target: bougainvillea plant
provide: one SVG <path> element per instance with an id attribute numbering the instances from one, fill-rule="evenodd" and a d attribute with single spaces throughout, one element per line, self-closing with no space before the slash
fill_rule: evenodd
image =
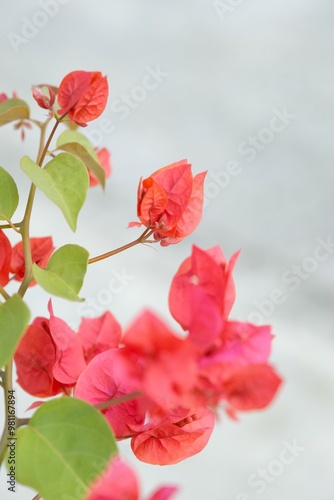
<path id="1" fill-rule="evenodd" d="M 0 126 L 12 122 L 24 139 L 24 130 L 36 125 L 40 130 L 40 143 L 36 161 L 27 156 L 21 158 L 20 167 L 31 183 L 22 221 L 14 221 L 19 201 L 18 189 L 12 176 L 0 166 L 0 353 L 1 385 L 5 395 L 5 425 L 0 443 L 0 457 L 7 467 L 8 489 L 15 491 L 16 480 L 36 490 L 35 499 L 56 500 L 137 500 L 141 497 L 136 474 L 119 455 L 117 441 L 128 439 L 135 456 L 141 461 L 159 465 L 175 464 L 201 451 L 208 443 L 218 412 L 224 411 L 235 420 L 239 412 L 262 409 L 270 404 L 282 381 L 269 362 L 272 336 L 270 326 L 260 326 L 230 319 L 230 312 L 235 300 L 235 288 L 232 273 L 239 253 L 226 260 L 219 245 L 208 249 L 193 246 L 191 254 L 176 271 L 169 290 L 169 308 L 181 331 L 175 332 L 150 310 L 144 310 L 124 331 L 110 310 L 95 318 L 83 318 L 76 332 L 53 312 L 51 295 L 77 302 L 88 266 L 141 243 L 167 245 L 179 243 L 198 226 L 202 214 L 205 171 L 194 175 L 190 164 L 184 159 L 159 169 L 139 182 L 137 198 L 137 221 L 129 223 L 129 227 L 144 227 L 142 234 L 129 244 L 92 258 L 87 249 L 71 243 L 55 249 L 51 235 L 36 237 L 30 236 L 30 225 L 35 194 L 38 189 L 61 210 L 68 225 L 74 231 L 89 188 L 98 184 L 103 187 L 111 172 L 110 155 L 106 149 L 96 150 L 79 128 L 100 116 L 106 106 L 108 95 L 107 79 L 99 72 L 74 71 L 64 77 L 58 87 L 45 85 L 34 87 L 32 94 L 38 106 L 47 111 L 44 123 L 31 118 L 28 105 L 19 98 L 0 94 Z M 17 383 L 24 391 L 36 397 L 33 416 L 29 419 L 16 415 L 12 370 L 13 360 L 16 366 Z M 38 285 L 45 291 L 49 316 L 32 318 L 24 299 L 30 287 Z M 166 485 L 151 494 L 150 500 L 167 500 L 177 495 L 177 485 Z M 7 284 L 17 281 L 16 293 L 9 294 Z M 19 243 L 11 244 L 11 235 L 20 235 Z"/>

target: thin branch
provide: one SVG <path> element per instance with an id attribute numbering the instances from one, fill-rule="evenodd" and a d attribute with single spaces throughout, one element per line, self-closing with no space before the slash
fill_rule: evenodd
<path id="1" fill-rule="evenodd" d="M 140 237 L 133 241 L 116 249 L 92 258 L 88 260 L 88 264 L 91 264 L 105 259 L 124 251 L 138 244 L 142 243 L 146 243 L 148 238 L 152 235 L 154 231 L 148 228 L 142 233 Z"/>
<path id="2" fill-rule="evenodd" d="M 122 396 L 118 398 L 110 399 L 101 403 L 94 405 L 96 409 L 102 410 L 106 409 L 110 407 L 115 406 L 117 405 L 136 398 L 142 395 L 141 394 L 140 392 L 135 392 L 133 393 Z"/>
<path id="3" fill-rule="evenodd" d="M 21 418 L 17 417 L 16 420 L 16 428 L 27 425 L 29 424 L 30 418 Z"/>
<path id="4" fill-rule="evenodd" d="M 20 228 L 22 224 L 22 222 L 16 223 L 12 223 L 10 220 L 8 224 L 6 224 L 0 225 L 0 229 L 7 229 L 11 228 L 15 230 L 15 231 L 20 233 L 20 231 L 16 228 Z"/>
<path id="5" fill-rule="evenodd" d="M 0 286 L 0 293 L 6 301 L 7 300 L 10 298 L 10 297 L 8 293 L 6 292 L 2 286 Z"/>
<path id="6" fill-rule="evenodd" d="M 29 235 L 30 221 L 36 188 L 34 184 L 31 185 L 21 229 L 23 245 L 25 265 L 25 274 L 18 293 L 23 297 L 32 280 L 32 260 Z M 50 144 L 60 122 L 60 120 L 57 120 L 44 146 L 44 142 L 47 122 L 41 128 L 40 146 L 38 155 L 37 164 L 41 167 Z"/>

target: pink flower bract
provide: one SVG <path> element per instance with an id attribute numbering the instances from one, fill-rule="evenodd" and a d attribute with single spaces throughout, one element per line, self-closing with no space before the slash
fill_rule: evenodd
<path id="1" fill-rule="evenodd" d="M 44 268 L 46 265 L 54 249 L 52 239 L 51 237 L 42 237 L 38 238 L 30 238 L 30 243 L 32 258 L 32 262 L 37 264 L 39 267 Z M 11 259 L 10 272 L 14 274 L 14 279 L 18 281 L 22 281 L 25 271 L 25 266 L 23 244 L 21 240 L 20 242 L 15 245 L 12 250 L 12 255 Z M 32 286 L 37 283 L 33 281 L 30 286 Z"/>
<path id="2" fill-rule="evenodd" d="M 87 122 L 91 121 L 99 117 L 105 109 L 108 96 L 108 87 L 107 78 L 102 76 L 103 75 L 99 72 L 74 71 L 64 77 L 58 89 L 58 102 L 61 108 L 58 112 L 61 116 L 69 114 L 70 120 L 81 126 L 86 126 Z"/>
<path id="3" fill-rule="evenodd" d="M 112 169 L 111 168 L 110 155 L 111 157 L 110 153 L 107 148 L 103 148 L 101 149 L 96 151 L 98 158 L 100 164 L 104 170 L 106 180 L 109 176 L 110 177 Z M 89 178 L 89 187 L 93 187 L 99 184 L 99 182 L 94 173 L 90 170 L 88 170 Z"/>
<path id="4" fill-rule="evenodd" d="M 190 415 L 183 420 L 171 423 L 165 423 L 134 436 L 131 441 L 131 448 L 138 459 L 148 463 L 162 465 L 169 465 L 177 463 L 200 452 L 206 445 L 211 435 L 215 422 L 215 417 L 213 412 L 208 409 L 204 408 L 198 412 Z"/>
<path id="5" fill-rule="evenodd" d="M 4 232 L 0 228 L 0 286 L 6 286 L 9 281 L 9 276 L 10 266 L 12 254 L 12 248 L 10 242 Z"/>
<path id="6" fill-rule="evenodd" d="M 199 173 L 194 178 L 191 171 L 191 166 L 185 159 L 157 170 L 149 177 L 140 181 L 138 189 L 137 214 L 142 224 L 154 231 L 154 238 L 160 241 L 162 246 L 166 246 L 170 244 L 177 243 L 193 232 L 199 223 L 202 215 L 203 201 L 203 188 L 206 172 Z M 129 225 L 136 225 L 136 223 L 132 223 Z"/>
<path id="7" fill-rule="evenodd" d="M 172 281 L 169 296 L 169 306 L 171 313 L 184 329 L 189 331 L 191 340 L 203 349 L 211 345 L 220 332 L 235 300 L 235 289 L 232 272 L 238 253 L 232 256 L 230 263 L 227 262 L 219 246 L 207 250 L 203 250 L 193 245 L 192 255 L 182 263 Z"/>

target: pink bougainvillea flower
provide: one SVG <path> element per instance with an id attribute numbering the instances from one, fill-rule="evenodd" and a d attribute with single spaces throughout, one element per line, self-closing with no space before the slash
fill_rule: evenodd
<path id="1" fill-rule="evenodd" d="M 7 100 L 8 98 L 8 96 L 4 93 L 0 93 L 0 103 L 1 103 Z"/>
<path id="2" fill-rule="evenodd" d="M 73 71 L 64 77 L 59 86 L 58 93 L 58 102 L 61 108 L 57 113 L 61 116 L 68 114 L 71 121 L 81 126 L 86 126 L 88 122 L 93 120 L 99 117 L 105 109 L 108 97 L 108 87 L 107 78 L 102 76 L 100 72 Z"/>
<path id="3" fill-rule="evenodd" d="M 65 392 L 73 387 L 86 364 L 80 339 L 63 320 L 54 316 L 50 300 L 49 305 L 50 319 L 44 318 L 36 318 L 26 331 L 20 342 L 14 357 L 17 369 L 18 382 L 24 390 L 35 396 L 46 397 Z"/>
<path id="4" fill-rule="evenodd" d="M 52 239 L 52 237 L 43 237 L 39 238 L 30 238 L 30 243 L 32 258 L 33 263 L 35 263 L 40 267 L 44 268 L 46 265 L 54 249 Z M 14 274 L 14 279 L 18 281 L 22 281 L 25 271 L 25 264 L 23 246 L 22 240 L 14 246 L 12 250 L 12 255 L 10 268 L 10 272 Z M 29 286 L 33 286 L 37 282 L 33 281 Z"/>
<path id="5" fill-rule="evenodd" d="M 136 475 L 127 463 L 118 456 L 113 456 L 104 472 L 94 481 L 85 497 L 85 500 L 140 500 L 140 492 L 139 483 Z M 174 486 L 166 486 L 158 488 L 147 500 L 169 500 L 176 492 L 178 488 Z"/>
<path id="6" fill-rule="evenodd" d="M 32 88 L 32 93 L 33 97 L 37 103 L 41 108 L 50 110 L 52 109 L 55 102 L 55 99 L 56 95 L 52 87 L 51 86 L 43 85 L 37 85 L 39 86 Z"/>
<path id="7" fill-rule="evenodd" d="M 80 376 L 77 382 L 75 390 L 75 396 L 92 404 L 102 403 L 113 399 L 117 399 L 138 392 L 138 387 L 136 383 L 137 373 L 133 374 L 132 370 L 138 371 L 139 367 L 132 366 L 121 354 L 122 349 L 110 349 L 94 357 Z M 147 407 L 147 403 L 140 397 L 134 397 L 133 399 L 111 406 L 104 410 L 104 414 L 118 440 L 133 435 L 132 427 L 144 424 Z"/>
<path id="8" fill-rule="evenodd" d="M 203 408 L 194 413 L 190 412 L 188 416 L 181 420 L 173 422 L 167 422 L 155 427 L 149 429 L 134 436 L 131 441 L 131 447 L 136 457 L 141 461 L 153 464 L 164 465 L 169 465 L 177 463 L 200 452 L 207 444 L 213 430 L 215 422 L 215 416 L 213 412 L 207 408 Z"/>
<path id="9" fill-rule="evenodd" d="M 193 246 L 192 255 L 182 263 L 172 281 L 169 296 L 169 307 L 172 315 L 185 330 L 189 330 L 192 341 L 202 348 L 206 348 L 213 343 L 215 339 L 220 333 L 231 309 L 235 299 L 235 289 L 232 272 L 238 253 L 234 254 L 228 264 L 219 246 L 206 250 Z"/>
<path id="10" fill-rule="evenodd" d="M 125 348 L 122 354 L 142 367 L 139 383 L 144 394 L 158 405 L 166 409 L 181 406 L 187 406 L 195 403 L 193 391 L 197 375 L 197 353 L 191 341 L 175 336 L 159 318 L 149 311 L 143 311 L 124 334 L 123 341 Z"/>
<path id="11" fill-rule="evenodd" d="M 105 172 L 105 176 L 106 178 L 110 177 L 111 173 L 111 170 L 110 153 L 107 148 L 103 148 L 101 149 L 96 151 L 97 153 L 98 159 L 101 165 Z M 94 173 L 90 170 L 88 170 L 89 176 L 89 183 L 90 187 L 93 187 L 99 184 L 99 183 Z"/>
<path id="12" fill-rule="evenodd" d="M 87 363 L 98 354 L 109 349 L 118 347 L 121 339 L 121 327 L 112 314 L 108 311 L 98 318 L 82 318 L 78 332 L 78 336 L 81 341 L 84 353 L 85 359 Z"/>
<path id="13" fill-rule="evenodd" d="M 6 286 L 9 281 L 10 261 L 11 263 L 12 248 L 10 242 L 4 232 L 0 228 L 0 286 Z"/>
<path id="14" fill-rule="evenodd" d="M 177 243 L 193 232 L 199 223 L 202 215 L 203 201 L 203 185 L 206 172 L 199 173 L 194 178 L 191 171 L 191 166 L 185 159 L 157 170 L 149 177 L 140 181 L 138 189 L 137 214 L 142 224 L 154 231 L 153 235 L 156 240 L 160 241 L 162 246 L 166 246 L 173 243 Z M 139 223 L 130 223 L 129 226 L 135 226 Z"/>

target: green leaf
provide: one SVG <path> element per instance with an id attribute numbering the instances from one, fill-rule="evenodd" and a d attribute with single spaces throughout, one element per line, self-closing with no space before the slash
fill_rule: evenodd
<path id="1" fill-rule="evenodd" d="M 29 321 L 30 315 L 30 311 L 19 295 L 15 294 L 4 303 L 0 305 L 0 368 L 6 364 L 13 355 L 19 342 L 25 331 Z"/>
<path id="2" fill-rule="evenodd" d="M 10 98 L 0 103 L 0 126 L 4 125 L 10 122 L 29 118 L 29 108 L 27 104 L 23 101 L 19 99 L 14 98 Z"/>
<path id="3" fill-rule="evenodd" d="M 30 179 L 44 194 L 60 208 L 66 220 L 73 231 L 76 231 L 77 218 L 86 198 L 88 188 L 89 180 L 87 169 L 82 161 L 77 157 L 69 153 L 62 153 L 52 160 L 42 169 L 33 161 L 28 156 L 24 156 L 21 160 L 21 168 L 27 174 Z"/>
<path id="4" fill-rule="evenodd" d="M 17 186 L 14 180 L 8 172 L 0 166 L 0 220 L 10 220 L 16 209 L 17 208 L 19 199 Z"/>
<path id="5" fill-rule="evenodd" d="M 57 148 L 59 148 L 63 145 L 69 143 L 77 143 L 85 148 L 92 158 L 98 161 L 97 155 L 93 145 L 85 135 L 79 132 L 70 130 L 66 130 L 60 134 L 57 140 Z"/>
<path id="6" fill-rule="evenodd" d="M 50 294 L 58 296 L 68 300 L 75 301 L 83 300 L 78 297 L 78 293 L 82 286 L 87 267 L 89 254 L 87 250 L 80 246 L 72 244 L 68 244 L 61 247 L 55 251 L 49 260 L 45 269 L 40 268 L 35 264 L 33 264 L 33 274 L 34 278 L 41 287 Z"/>
<path id="7" fill-rule="evenodd" d="M 82 500 L 95 478 L 105 469 L 113 455 L 117 454 L 117 446 L 110 427 L 102 415 L 92 406 L 81 400 L 68 397 L 63 397 L 45 403 L 38 409 L 25 428 L 19 428 L 17 435 L 17 455 L 19 462 L 17 469 L 17 478 L 19 482 L 33 488 L 46 500 L 57 500 L 61 499 L 76 500 Z"/>
<path id="8" fill-rule="evenodd" d="M 84 135 L 79 132 L 68 130 L 62 133 L 58 138 L 57 143 L 57 149 L 59 149 L 73 154 L 80 158 L 85 163 L 86 167 L 94 173 L 102 187 L 105 188 L 105 172 L 100 163 L 97 155 L 92 144 L 90 142 Z"/>

